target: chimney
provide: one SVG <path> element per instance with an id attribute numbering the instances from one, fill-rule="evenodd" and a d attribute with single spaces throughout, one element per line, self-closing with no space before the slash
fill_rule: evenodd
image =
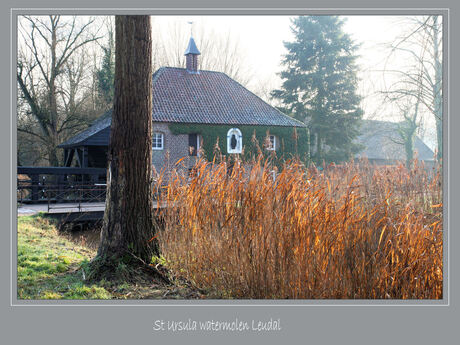
<path id="1" fill-rule="evenodd" d="M 199 73 L 198 70 L 198 55 L 200 55 L 201 54 L 198 49 L 193 38 L 194 37 L 191 37 L 187 48 L 184 55 L 186 56 L 186 70 L 190 73 L 194 74 L 195 73 Z"/>

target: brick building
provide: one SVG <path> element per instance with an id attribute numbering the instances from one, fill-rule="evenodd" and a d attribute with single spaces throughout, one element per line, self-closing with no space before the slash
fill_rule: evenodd
<path id="1" fill-rule="evenodd" d="M 153 74 L 153 108 L 152 119 L 153 123 L 152 154 L 154 168 L 158 171 L 164 167 L 169 168 L 182 158 L 191 167 L 197 156 L 204 155 L 210 159 L 217 144 L 222 154 L 241 154 L 257 138 L 265 151 L 276 151 L 283 155 L 294 153 L 302 155 L 308 155 L 308 132 L 304 124 L 282 113 L 265 102 L 240 84 L 222 72 L 198 70 L 198 58 L 200 53 L 192 37 L 185 52 L 186 60 L 186 68 L 161 67 Z M 111 111 L 107 111 L 88 128 L 60 145 L 65 150 L 65 166 L 96 167 L 107 167 L 107 149 L 109 144 L 111 120 Z"/>

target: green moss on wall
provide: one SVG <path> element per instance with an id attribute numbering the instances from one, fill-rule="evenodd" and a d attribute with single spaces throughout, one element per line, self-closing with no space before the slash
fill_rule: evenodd
<path id="1" fill-rule="evenodd" d="M 262 147 L 268 135 L 266 134 L 275 135 L 279 141 L 279 147 L 276 152 L 277 157 L 287 159 L 297 155 L 302 161 L 307 162 L 309 157 L 309 134 L 307 128 L 281 127 L 259 126 L 212 125 L 196 124 L 170 123 L 169 128 L 173 134 L 190 134 L 195 133 L 201 135 L 203 139 L 202 148 L 207 159 L 212 160 L 217 142 L 222 155 L 227 153 L 227 131 L 232 128 L 237 128 L 242 132 L 243 140 L 243 150 L 246 157 L 250 157 L 258 152 L 257 146 Z M 269 155 L 271 151 L 261 150 L 265 155 Z"/>

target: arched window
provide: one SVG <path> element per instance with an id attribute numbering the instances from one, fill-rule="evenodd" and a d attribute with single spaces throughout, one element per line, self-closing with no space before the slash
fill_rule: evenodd
<path id="1" fill-rule="evenodd" d="M 228 131 L 227 136 L 227 152 L 231 154 L 240 153 L 242 152 L 242 135 L 241 131 L 237 128 L 232 128 Z"/>

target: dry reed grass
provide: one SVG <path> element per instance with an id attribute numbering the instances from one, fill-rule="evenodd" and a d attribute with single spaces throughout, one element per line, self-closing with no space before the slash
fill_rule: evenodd
<path id="1" fill-rule="evenodd" d="M 331 166 L 320 172 L 315 168 L 307 169 L 298 161 L 292 160 L 285 163 L 274 178 L 272 165 L 261 159 L 245 165 L 237 160 L 229 173 L 228 162 L 210 163 L 200 160 L 192 177 L 173 172 L 167 187 L 160 198 L 170 207 L 163 209 L 164 229 L 159 236 L 162 252 L 172 270 L 200 288 L 216 291 L 224 298 L 313 299 L 437 299 L 442 298 L 443 275 L 442 208 L 441 179 L 439 173 L 430 174 L 417 164 L 409 171 L 402 165 L 395 167 L 376 167 L 364 162 L 337 167 Z"/>

